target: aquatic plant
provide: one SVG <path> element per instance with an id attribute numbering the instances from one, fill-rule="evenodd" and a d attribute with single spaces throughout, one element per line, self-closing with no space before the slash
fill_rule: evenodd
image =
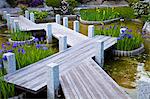
<path id="1" fill-rule="evenodd" d="M 102 21 L 116 18 L 120 17 L 127 18 L 135 18 L 134 14 L 133 14 L 134 12 L 132 8 L 128 7 L 116 7 L 112 8 L 108 7 L 106 8 L 102 8 L 88 9 L 84 9 L 80 10 L 81 19 L 91 21 Z"/>
<path id="2" fill-rule="evenodd" d="M 32 38 L 32 34 L 30 33 L 20 31 L 16 31 L 18 32 L 11 33 L 11 39 L 14 41 L 23 41 L 30 40 Z"/>
<path id="3" fill-rule="evenodd" d="M 10 44 L 7 42 L 6 44 L 2 44 L 2 49 L 0 49 L 0 57 L 2 61 L 2 54 L 4 53 L 11 52 L 15 53 L 17 65 L 17 69 L 19 69 L 31 64 L 36 62 L 53 54 L 57 52 L 57 49 L 53 48 L 50 46 L 46 44 L 42 44 L 37 38 L 33 41 L 35 42 L 34 44 L 30 42 L 22 43 L 16 43 Z"/>
<path id="4" fill-rule="evenodd" d="M 134 32 L 130 29 L 127 29 L 127 31 L 121 34 L 120 33 L 120 29 L 121 27 L 117 25 L 115 25 L 108 27 L 104 27 L 103 25 L 101 26 L 95 30 L 95 35 L 104 35 L 108 36 L 117 37 L 118 42 L 117 42 L 116 46 L 115 46 L 117 50 L 128 51 L 130 51 L 140 47 L 143 41 L 141 34 L 136 33 L 132 33 Z M 127 28 L 126 26 L 125 28 Z"/>

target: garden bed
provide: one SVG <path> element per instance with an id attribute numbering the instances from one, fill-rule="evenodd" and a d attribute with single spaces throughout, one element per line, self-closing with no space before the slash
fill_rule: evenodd
<path id="1" fill-rule="evenodd" d="M 130 51 L 125 51 L 117 50 L 113 50 L 113 54 L 116 56 L 132 56 L 139 55 L 145 51 L 144 46 L 143 44 L 140 45 L 142 46 L 134 50 Z"/>
<path id="2" fill-rule="evenodd" d="M 24 41 L 15 41 L 10 38 L 7 40 L 11 43 L 20 43 L 33 42 L 35 38 L 36 37 L 31 36 L 31 39 Z"/>

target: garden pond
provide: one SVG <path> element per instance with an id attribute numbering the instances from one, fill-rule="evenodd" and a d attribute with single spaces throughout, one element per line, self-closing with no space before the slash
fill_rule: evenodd
<path id="1" fill-rule="evenodd" d="M 145 51 L 142 55 L 131 57 L 115 57 L 117 56 L 106 58 L 105 60 L 105 64 L 104 69 L 119 85 L 126 88 L 135 88 L 136 83 L 135 83 L 137 68 L 137 64 L 140 62 L 144 62 L 145 64 L 145 69 L 149 71 L 150 71 L 150 47 L 149 43 L 150 43 L 148 40 L 144 40 L 145 50 Z M 129 21 L 123 22 L 119 22 L 121 21 L 105 25 L 105 27 L 109 27 L 114 24 L 116 24 L 120 26 L 125 26 L 132 30 L 133 31 L 137 33 L 141 33 L 142 28 L 143 24 L 144 23 L 138 23 Z M 1 35 L 2 34 L 4 34 L 6 30 L 8 29 L 4 28 L 0 30 L 0 46 L 1 45 L 4 43 L 6 43 L 8 40 L 8 35 L 10 34 L 5 34 L 7 36 Z M 88 31 L 88 25 L 80 24 L 80 32 L 85 35 L 87 35 Z M 53 46 L 53 48 L 56 48 L 58 52 L 58 41 L 55 39 L 51 46 Z M 69 21 L 69 28 L 73 29 L 73 21 Z M 101 25 L 95 25 L 95 28 L 97 28 L 101 27 Z M 30 93 L 29 96 L 31 96 Z M 0 47 L 1 50 L 1 46 Z M 35 97 L 34 95 L 33 97 Z M 43 93 L 42 94 L 43 96 Z"/>

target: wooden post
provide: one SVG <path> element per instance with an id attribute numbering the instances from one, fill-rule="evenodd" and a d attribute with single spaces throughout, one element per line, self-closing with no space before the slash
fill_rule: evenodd
<path id="1" fill-rule="evenodd" d="M 67 36 L 60 36 L 59 39 L 59 50 L 60 52 L 65 50 L 66 48 L 67 50 Z"/>
<path id="2" fill-rule="evenodd" d="M 46 33 L 47 37 L 47 43 L 51 43 L 52 41 L 52 25 L 51 24 L 47 24 L 47 29 Z"/>
<path id="3" fill-rule="evenodd" d="M 19 29 L 19 21 L 18 20 L 14 20 L 13 24 L 14 32 L 17 32 Z"/>
<path id="4" fill-rule="evenodd" d="M 47 70 L 47 99 L 56 99 L 56 90 L 57 92 L 60 84 L 59 79 L 59 65 L 54 63 L 50 63 L 52 64 L 48 64 L 47 67 L 48 67 Z"/>
<path id="5" fill-rule="evenodd" d="M 7 16 L 7 11 L 3 11 L 3 19 L 7 19 L 6 14 Z"/>
<path id="6" fill-rule="evenodd" d="M 96 42 L 96 51 L 95 60 L 102 68 L 104 64 L 104 42 L 99 40 L 99 41 Z"/>
<path id="7" fill-rule="evenodd" d="M 79 32 L 79 21 L 74 21 L 74 31 Z"/>
<path id="8" fill-rule="evenodd" d="M 25 16 L 28 20 L 29 18 L 29 11 L 27 9 L 25 12 Z"/>
<path id="9" fill-rule="evenodd" d="M 12 34 L 13 32 L 14 29 L 13 28 L 14 21 L 14 17 L 10 17 L 10 29 Z"/>
<path id="10" fill-rule="evenodd" d="M 90 25 L 88 28 L 88 37 L 90 38 L 94 37 L 94 25 Z"/>
<path id="11" fill-rule="evenodd" d="M 30 14 L 30 20 L 33 22 L 35 22 L 34 13 L 32 11 Z"/>
<path id="12" fill-rule="evenodd" d="M 61 23 L 60 15 L 58 13 L 56 16 L 56 22 L 57 24 L 61 24 L 60 21 Z"/>
<path id="13" fill-rule="evenodd" d="M 9 53 L 11 52 L 3 54 L 3 59 L 4 57 L 3 62 L 4 68 L 6 68 L 7 73 L 11 73 L 16 71 L 16 63 L 15 54 L 13 53 Z"/>
<path id="14" fill-rule="evenodd" d="M 64 17 L 63 20 L 63 25 L 68 28 L 68 17 Z"/>
<path id="15" fill-rule="evenodd" d="M 7 22 L 7 26 L 9 30 L 10 28 L 10 14 L 6 14 Z"/>

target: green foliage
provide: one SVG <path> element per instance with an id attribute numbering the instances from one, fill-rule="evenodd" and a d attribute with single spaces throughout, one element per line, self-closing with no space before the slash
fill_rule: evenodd
<path id="1" fill-rule="evenodd" d="M 69 12 L 72 13 L 73 13 L 74 8 L 78 5 L 78 2 L 75 0 L 67 0 L 67 1 L 69 5 Z"/>
<path id="2" fill-rule="evenodd" d="M 17 1 L 15 0 L 6 0 L 7 3 L 12 7 L 16 7 L 17 5 Z"/>
<path id="3" fill-rule="evenodd" d="M 98 27 L 95 31 L 95 35 L 104 35 L 109 36 L 116 37 L 120 38 L 117 43 L 116 45 L 116 49 L 119 50 L 126 51 L 130 51 L 140 47 L 140 46 L 143 41 L 143 40 L 140 34 L 135 33 L 131 32 L 126 32 L 128 33 L 121 38 L 120 37 L 120 28 L 122 27 L 115 25 L 114 26 L 106 27 L 106 28 L 103 26 L 99 28 Z M 128 37 L 130 36 L 131 38 Z"/>
<path id="4" fill-rule="evenodd" d="M 18 6 L 21 10 L 22 12 L 20 13 L 25 13 L 26 9 L 27 11 L 27 6 L 22 4 L 19 4 Z"/>
<path id="5" fill-rule="evenodd" d="M 61 0 L 46 0 L 46 5 L 48 6 L 52 6 L 53 8 L 57 7 L 56 8 L 60 7 L 61 4 Z"/>
<path id="6" fill-rule="evenodd" d="M 30 40 L 32 36 L 32 34 L 30 33 L 19 31 L 18 31 L 14 33 L 11 33 L 11 39 L 14 41 L 23 41 Z"/>
<path id="7" fill-rule="evenodd" d="M 84 20 L 93 21 L 102 21 L 116 18 L 120 17 L 129 18 L 134 18 L 133 9 L 129 7 L 117 7 L 113 8 L 102 8 L 90 9 L 86 9 L 80 10 L 80 14 L 82 19 Z"/>
<path id="8" fill-rule="evenodd" d="M 6 73 L 5 70 L 1 69 L 0 70 L 0 99 L 8 99 L 10 97 L 14 96 L 15 92 L 14 89 L 14 85 L 10 84 L 7 83 L 3 81 L 3 77 Z"/>
<path id="9" fill-rule="evenodd" d="M 132 6 L 132 7 L 134 10 L 134 14 L 140 17 L 142 15 L 148 15 L 149 12 L 148 11 L 150 10 L 150 6 L 149 3 L 145 2 L 136 2 L 138 3 L 134 3 Z"/>
<path id="10" fill-rule="evenodd" d="M 37 11 L 30 11 L 30 13 L 33 12 L 35 16 L 35 19 L 40 19 L 41 20 L 47 17 L 48 16 L 48 12 L 46 11 L 41 11 L 43 12 Z"/>

